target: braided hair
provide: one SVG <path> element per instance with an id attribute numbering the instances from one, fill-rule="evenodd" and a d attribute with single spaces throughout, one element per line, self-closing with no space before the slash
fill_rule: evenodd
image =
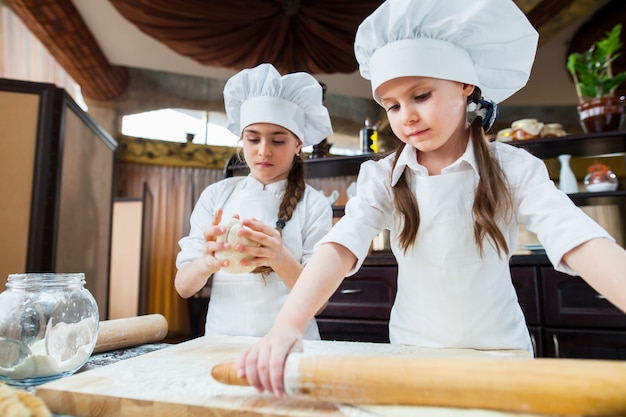
<path id="1" fill-rule="evenodd" d="M 298 153 L 294 158 L 288 177 L 286 189 L 279 207 L 278 216 L 278 220 L 276 223 L 276 228 L 280 233 L 292 216 L 298 203 L 302 200 L 306 186 L 304 176 L 304 161 Z M 274 271 L 271 267 L 265 266 L 260 266 L 251 271 L 254 273 L 262 273 L 264 276 Z"/>

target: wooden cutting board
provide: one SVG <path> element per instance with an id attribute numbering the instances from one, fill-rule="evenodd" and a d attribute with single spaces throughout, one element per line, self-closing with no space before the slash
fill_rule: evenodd
<path id="1" fill-rule="evenodd" d="M 211 378 L 211 368 L 216 364 L 237 359 L 241 351 L 254 343 L 258 339 L 245 337 L 202 337 L 157 351 L 71 376 L 39 386 L 35 392 L 54 413 L 85 417 L 167 417 L 171 416 L 192 417 L 209 415 L 218 417 L 247 416 L 355 417 L 360 416 L 419 416 L 420 411 L 429 416 L 438 410 L 426 407 L 386 406 L 365 406 L 316 402 L 292 398 L 278 399 L 267 393 L 259 394 L 254 388 L 224 385 Z M 527 357 L 528 353 L 524 351 L 482 351 L 451 349 L 440 350 L 384 344 L 319 341 L 304 341 L 304 355 L 376 355 L 446 357 Z M 442 415 L 477 416 L 477 410 L 460 410 L 441 409 Z M 520 416 L 516 414 L 481 411 L 480 416 Z"/>

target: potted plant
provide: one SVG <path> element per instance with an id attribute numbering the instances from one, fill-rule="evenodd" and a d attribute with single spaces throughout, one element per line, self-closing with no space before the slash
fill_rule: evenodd
<path id="1" fill-rule="evenodd" d="M 583 129 L 588 133 L 594 132 L 618 130 L 624 114 L 624 97 L 616 97 L 614 90 L 626 80 L 626 71 L 618 74 L 612 74 L 612 62 L 620 55 L 618 51 L 622 46 L 620 39 L 622 24 L 617 24 L 603 38 L 596 42 L 586 51 L 582 53 L 573 53 L 569 55 L 566 67 L 573 78 L 579 100 L 578 109 Z"/>

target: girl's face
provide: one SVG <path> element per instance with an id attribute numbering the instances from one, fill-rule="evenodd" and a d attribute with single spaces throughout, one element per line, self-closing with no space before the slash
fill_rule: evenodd
<path id="1" fill-rule="evenodd" d="M 294 156 L 298 154 L 302 146 L 302 142 L 289 130 L 281 126 L 268 123 L 256 123 L 248 126 L 243 130 L 242 135 L 244 157 L 250 169 L 251 175 L 256 179 L 266 185 L 281 180 L 286 179 L 292 166 Z"/>
<path id="2" fill-rule="evenodd" d="M 405 143 L 414 147 L 420 152 L 427 153 L 432 152 L 443 157 L 458 153 L 459 145 L 464 148 L 468 137 L 466 115 L 467 97 L 474 91 L 474 86 L 457 82 L 435 78 L 421 77 L 401 77 L 387 81 L 377 88 L 376 93 L 379 101 L 387 113 L 391 128 L 396 136 Z M 453 158 L 459 158 L 460 154 Z"/>

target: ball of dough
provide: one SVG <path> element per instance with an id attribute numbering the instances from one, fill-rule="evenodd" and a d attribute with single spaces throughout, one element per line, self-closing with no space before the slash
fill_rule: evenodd
<path id="1" fill-rule="evenodd" d="M 250 255 L 236 251 L 235 249 L 238 244 L 246 246 L 258 246 L 257 243 L 249 239 L 238 235 L 238 232 L 243 226 L 242 222 L 235 218 L 231 218 L 225 223 L 220 224 L 227 229 L 225 233 L 217 237 L 217 242 L 226 242 L 231 245 L 231 249 L 222 251 L 215 252 L 215 256 L 217 259 L 229 261 L 229 266 L 221 268 L 223 270 L 230 273 L 248 273 L 255 269 L 255 266 L 244 266 L 240 265 L 240 261 L 246 259 L 252 259 L 255 257 Z"/>

